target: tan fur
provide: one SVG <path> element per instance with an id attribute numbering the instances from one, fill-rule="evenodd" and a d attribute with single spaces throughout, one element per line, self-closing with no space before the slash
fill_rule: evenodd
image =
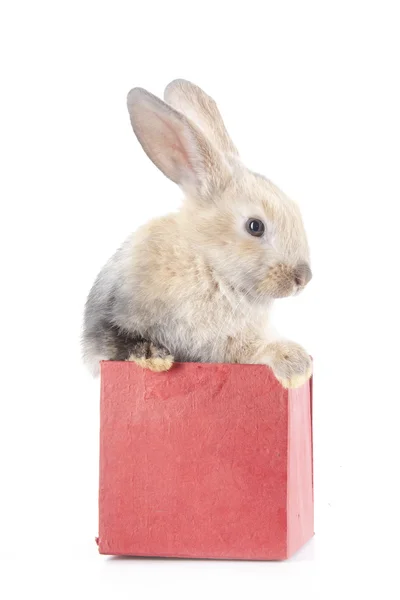
<path id="1" fill-rule="evenodd" d="M 312 374 L 312 368 L 305 370 L 305 373 L 298 375 L 292 375 L 289 379 L 281 378 L 277 377 L 283 387 L 290 389 L 301 387 L 303 385 L 309 380 Z"/>
<path id="2" fill-rule="evenodd" d="M 258 289 L 262 292 L 266 289 L 273 297 L 277 297 L 290 296 L 293 291 L 293 278 L 294 268 L 284 264 L 278 263 L 270 269 L 267 276 L 261 283 Z"/>
<path id="3" fill-rule="evenodd" d="M 256 363 L 268 364 L 284 387 L 300 386 L 311 374 L 311 360 L 303 348 L 295 343 L 282 339 L 273 329 L 270 320 L 270 309 L 275 298 L 293 295 L 302 288 L 295 276 L 300 265 L 307 265 L 309 258 L 307 239 L 298 207 L 269 180 L 249 170 L 241 163 L 235 147 L 229 137 L 214 101 L 196 86 L 178 79 L 167 87 L 165 96 L 171 107 L 144 90 L 136 88 L 128 95 L 128 106 L 133 128 L 147 155 L 168 177 L 180 185 L 184 193 L 183 206 L 178 213 L 153 220 L 130 237 L 102 272 L 93 296 L 97 303 L 107 305 L 109 296 L 117 293 L 117 305 L 111 317 L 117 327 L 167 348 L 172 355 L 166 359 L 132 357 L 139 364 L 156 370 L 170 367 L 170 358 L 180 361 Z M 249 217 L 263 220 L 266 229 L 263 237 L 252 237 L 245 227 Z M 108 353 L 95 338 L 95 345 L 88 345 L 91 359 L 95 362 Z"/>
<path id="4" fill-rule="evenodd" d="M 142 357 L 138 357 L 134 355 L 130 355 L 127 360 L 134 362 L 143 368 L 147 368 L 155 372 L 161 372 L 169 370 L 173 364 L 173 357 L 169 356 L 165 358 L 155 357 L 146 358 Z"/>

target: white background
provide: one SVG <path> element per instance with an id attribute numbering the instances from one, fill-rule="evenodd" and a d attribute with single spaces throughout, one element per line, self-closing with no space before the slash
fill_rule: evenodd
<path id="1" fill-rule="evenodd" d="M 3 1 L 0 7 L 1 85 L 0 141 L 1 149 L 1 473 L 0 588 L 3 598 L 183 598 L 362 598 L 369 592 L 383 598 L 398 598 L 399 474 L 399 321 L 398 316 L 400 163 L 399 6 L 396 1 L 235 2 L 73 1 Z M 220 562 L 108 558 L 97 555 L 98 385 L 81 366 L 79 339 L 84 299 L 99 268 L 129 232 L 151 217 L 178 208 L 181 194 L 145 157 L 130 128 L 124 97 L 137 84 L 161 95 L 166 84 L 177 76 L 195 81 L 216 98 L 234 140 L 248 166 L 265 174 L 301 205 L 310 240 L 314 279 L 302 296 L 277 303 L 277 321 L 284 333 L 303 344 L 315 358 L 315 430 L 316 538 L 287 563 Z"/>

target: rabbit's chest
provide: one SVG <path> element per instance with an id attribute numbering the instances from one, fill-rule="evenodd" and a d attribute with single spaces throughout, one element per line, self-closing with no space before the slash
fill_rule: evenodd
<path id="1" fill-rule="evenodd" d="M 238 298 L 230 297 L 222 293 L 199 294 L 186 303 L 182 303 L 179 308 L 176 321 L 177 325 L 173 332 L 175 353 L 183 359 L 189 360 L 225 362 L 233 341 L 246 343 L 246 339 L 252 335 L 255 327 L 263 327 L 267 319 L 266 309 L 253 308 L 242 296 Z"/>

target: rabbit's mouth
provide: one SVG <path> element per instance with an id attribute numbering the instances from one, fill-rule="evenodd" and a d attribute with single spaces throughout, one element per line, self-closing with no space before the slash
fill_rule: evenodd
<path id="1" fill-rule="evenodd" d="M 310 280 L 312 276 L 309 266 L 305 263 L 301 263 L 293 267 L 280 263 L 269 269 L 268 273 L 259 286 L 259 291 L 275 299 L 287 297 L 299 294 L 304 288 Z"/>

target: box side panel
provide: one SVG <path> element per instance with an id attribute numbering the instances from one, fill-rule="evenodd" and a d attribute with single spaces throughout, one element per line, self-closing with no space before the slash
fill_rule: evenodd
<path id="1" fill-rule="evenodd" d="M 185 364 L 176 366 L 168 373 L 155 374 L 128 363 L 104 363 L 102 371 L 100 505 L 99 551 L 106 554 L 211 558 L 283 559 L 287 552 L 288 393 L 277 382 L 266 367 L 261 366 Z"/>
<path id="2" fill-rule="evenodd" d="M 288 450 L 288 556 L 290 556 L 312 537 L 314 533 L 313 473 L 312 442 L 312 381 L 299 388 L 289 392 L 289 425 Z"/>

